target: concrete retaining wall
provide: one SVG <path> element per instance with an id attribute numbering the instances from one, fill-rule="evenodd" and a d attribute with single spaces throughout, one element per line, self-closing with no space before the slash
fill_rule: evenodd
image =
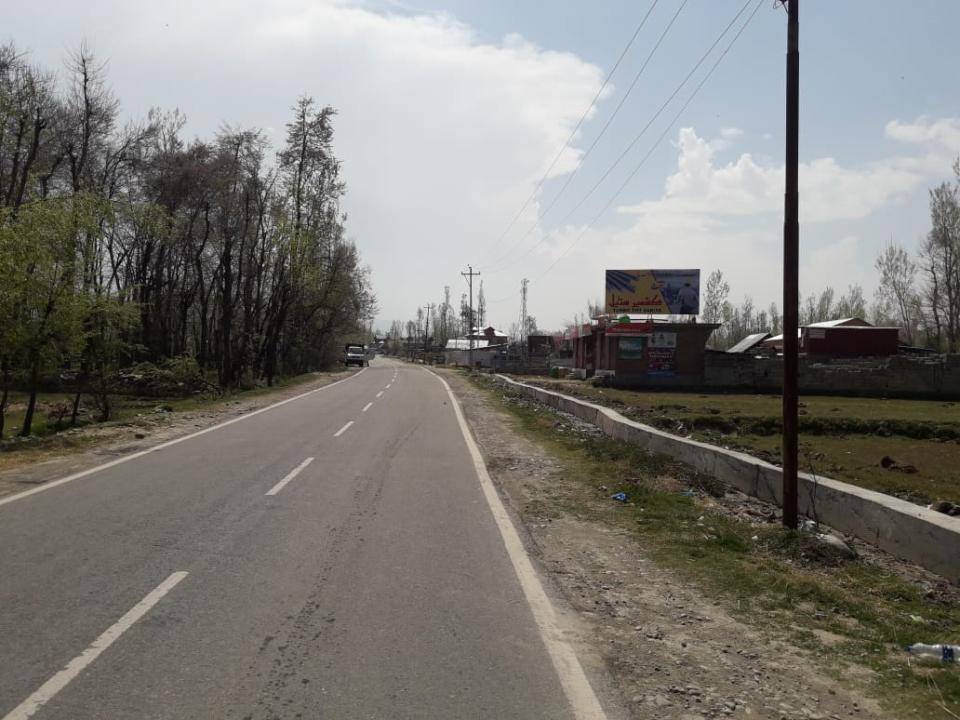
<path id="1" fill-rule="evenodd" d="M 952 582 L 960 584 L 960 520 L 899 499 L 832 479 L 801 474 L 799 481 L 799 511 L 845 533 L 858 537 L 900 557 L 942 575 Z M 595 425 L 610 437 L 635 443 L 651 451 L 672 457 L 704 473 L 723 480 L 752 496 L 781 505 L 781 468 L 749 455 L 673 435 L 628 419 L 611 409 L 497 375 L 497 379 L 529 397 Z"/>

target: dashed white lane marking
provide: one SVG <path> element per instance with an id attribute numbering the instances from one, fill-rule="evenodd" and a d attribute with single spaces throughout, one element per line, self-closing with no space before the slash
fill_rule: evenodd
<path id="1" fill-rule="evenodd" d="M 7 504 L 70 482 L 177 444 L 233 424 L 337 385 L 361 374 L 367 370 L 365 368 L 347 377 L 324 386 L 275 403 L 224 422 L 152 447 L 117 459 L 106 463 L 7 497 L 0 500 L 0 507 Z"/>
<path id="2" fill-rule="evenodd" d="M 367 403 L 362 410 L 362 412 L 367 412 L 367 410 L 371 407 L 373 403 L 371 402 L 369 403 Z"/>
<path id="3" fill-rule="evenodd" d="M 126 631 L 145 615 L 168 593 L 190 573 L 181 571 L 172 574 L 138 603 L 102 634 L 78 656 L 73 659 L 61 670 L 54 675 L 18 706 L 5 716 L 2 720 L 25 720 L 33 715 L 63 689 Z"/>
<path id="4" fill-rule="evenodd" d="M 380 398 L 384 393 L 384 391 L 379 391 L 376 396 L 378 398 Z"/>
<path id="5" fill-rule="evenodd" d="M 390 383 L 385 386 L 385 389 L 389 389 L 392 385 L 392 383 Z"/>
<path id="6" fill-rule="evenodd" d="M 341 435 L 354 424 L 354 421 L 349 421 L 334 434 L 334 437 L 338 437 Z"/>
<path id="7" fill-rule="evenodd" d="M 607 716 L 599 702 L 573 649 L 566 640 L 557 620 L 556 613 L 536 573 L 517 532 L 493 484 L 478 446 L 473 438 L 457 399 L 447 382 L 437 374 L 429 370 L 445 387 L 470 454 L 485 498 L 497 524 L 507 552 L 531 610 L 541 636 L 571 707 L 575 718 L 579 720 L 607 720 Z"/>
<path id="8" fill-rule="evenodd" d="M 312 457 L 308 457 L 299 465 L 290 472 L 265 494 L 266 496 L 276 495 L 286 485 L 291 481 L 315 459 Z"/>

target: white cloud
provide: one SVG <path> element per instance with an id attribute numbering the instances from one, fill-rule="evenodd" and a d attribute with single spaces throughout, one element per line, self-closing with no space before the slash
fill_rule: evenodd
<path id="1" fill-rule="evenodd" d="M 600 69 L 569 53 L 547 51 L 514 34 L 490 43 L 448 15 L 421 12 L 400 0 L 173 0 L 161 3 L 97 0 L 82 3 L 56 0 L 25 5 L 12 17 L 9 31 L 49 67 L 59 67 L 64 50 L 85 36 L 100 55 L 110 59 L 110 77 L 127 111 L 140 116 L 151 106 L 178 107 L 190 118 L 189 132 L 209 137 L 222 122 L 275 129 L 270 137 L 281 140 L 292 103 L 303 92 L 338 108 L 335 143 L 348 185 L 349 229 L 372 268 L 385 322 L 414 315 L 417 306 L 436 299 L 443 285 L 457 282 L 464 262 L 484 263 L 475 251 L 497 237 L 533 188 L 602 82 Z M 622 211 L 585 235 L 573 252 L 531 290 L 531 305 L 546 327 L 555 326 L 601 292 L 603 268 L 621 266 L 723 268 L 736 293 L 750 293 L 761 304 L 779 296 L 783 167 L 766 157 L 772 134 L 751 135 L 727 126 L 708 139 L 687 128 L 677 134 L 677 166 L 651 200 L 624 199 Z M 832 283 L 838 290 L 871 271 L 875 243 L 889 238 L 888 228 L 864 229 L 903 198 L 921 199 L 925 187 L 948 177 L 950 160 L 960 151 L 960 118 L 920 119 L 887 123 L 884 137 L 903 144 L 904 154 L 853 167 L 833 157 L 813 159 L 801 167 L 803 281 L 806 292 Z M 570 226 L 503 275 L 486 275 L 488 300 L 518 287 L 522 273 L 534 279 L 582 229 Z M 518 308 L 514 299 L 492 308 L 494 321 L 508 324 Z M 538 218 L 534 201 L 514 228 L 513 242 Z M 553 174 L 569 172 L 582 152 L 573 148 L 564 153 Z M 922 214 L 915 231 L 924 231 Z"/>
<path id="2" fill-rule="evenodd" d="M 724 166 L 715 163 L 716 145 L 698 136 L 692 127 L 679 130 L 678 170 L 667 178 L 664 196 L 659 199 L 621 208 L 621 212 L 637 214 L 660 213 L 741 216 L 781 212 L 783 202 L 784 166 L 762 164 L 747 152 Z M 897 161 L 880 162 L 864 168 L 845 168 L 831 158 L 820 158 L 800 165 L 801 221 L 811 223 L 862 218 L 916 188 L 924 179 L 923 174 L 907 168 Z"/>
<path id="3" fill-rule="evenodd" d="M 372 270 L 384 321 L 411 316 L 419 305 L 438 299 L 444 285 L 456 281 L 465 262 L 479 262 L 469 248 L 485 246 L 497 237 L 539 180 L 601 84 L 602 71 L 573 54 L 543 49 L 515 34 L 493 43 L 480 40 L 471 28 L 444 14 L 425 14 L 400 5 L 396 11 L 375 10 L 372 3 L 341 0 L 272 0 L 267 6 L 258 0 L 179 0 L 150 4 L 103 0 L 85 9 L 65 1 L 57 12 L 64 33 L 50 57 L 36 58 L 48 65 L 60 64 L 59 51 L 86 36 L 99 54 L 110 59 L 110 77 L 126 110 L 138 116 L 154 105 L 179 107 L 189 117 L 188 132 L 209 137 L 222 122 L 275 129 L 274 142 L 281 142 L 291 106 L 303 92 L 337 109 L 335 145 L 347 185 L 348 232 L 355 238 Z M 580 150 L 566 150 L 551 174 L 567 173 L 578 160 Z M 522 222 L 536 222 L 537 202 L 527 209 Z"/>
<path id="4" fill-rule="evenodd" d="M 903 122 L 895 120 L 888 122 L 885 128 L 885 133 L 889 138 L 905 142 L 931 144 L 942 146 L 950 150 L 954 153 L 960 152 L 960 118 L 947 118 L 933 119 L 925 117 L 921 117 L 912 122 Z"/>
<path id="5" fill-rule="evenodd" d="M 692 127 L 678 132 L 676 170 L 665 179 L 661 197 L 620 208 L 620 224 L 590 229 L 544 281 L 530 291 L 537 296 L 549 292 L 546 286 L 566 288 L 585 285 L 585 276 L 600 277 L 604 267 L 700 267 L 704 273 L 720 267 L 731 284 L 735 301 L 749 294 L 762 307 L 781 296 L 782 226 L 784 167 L 744 153 L 726 163 L 718 162 L 716 140 L 701 138 Z M 833 158 L 819 158 L 800 164 L 801 228 L 801 289 L 804 293 L 817 292 L 830 285 L 840 294 L 852 284 L 860 284 L 869 298 L 875 285 L 873 262 L 881 242 L 889 238 L 888 232 L 875 233 L 874 216 L 923 190 L 930 182 L 940 178 L 948 153 L 924 148 L 920 155 L 890 157 L 857 167 L 845 166 Z M 582 232 L 582 227 L 567 227 L 556 233 L 556 242 L 546 244 L 540 255 L 544 266 L 565 251 Z M 927 136 L 939 138 L 956 120 L 929 122 Z M 597 296 L 599 289 L 584 296 Z"/>

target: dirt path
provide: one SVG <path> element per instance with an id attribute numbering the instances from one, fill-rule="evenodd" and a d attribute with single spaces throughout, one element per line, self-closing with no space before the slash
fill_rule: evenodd
<path id="1" fill-rule="evenodd" d="M 40 441 L 37 447 L 22 448 L 11 452 L 0 452 L 0 498 L 102 464 L 120 456 L 140 451 L 280 401 L 318 388 L 348 376 L 345 372 L 318 373 L 315 379 L 251 396 L 214 401 L 204 409 L 164 413 L 158 400 L 158 410 L 129 421 L 86 426 L 66 431 Z"/>
<path id="2" fill-rule="evenodd" d="M 592 627 L 597 644 L 632 717 L 683 720 L 732 717 L 801 720 L 856 717 L 886 718 L 877 703 L 815 668 L 816 659 L 759 634 L 669 572 L 648 561 L 635 535 L 617 512 L 578 482 L 564 477 L 562 467 L 538 445 L 513 429 L 513 419 L 456 372 L 443 372 L 457 394 L 487 460 L 492 477 L 527 528 L 534 552 L 561 592 Z"/>

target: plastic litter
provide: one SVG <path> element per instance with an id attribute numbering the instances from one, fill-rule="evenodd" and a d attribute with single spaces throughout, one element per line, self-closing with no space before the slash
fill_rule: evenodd
<path id="1" fill-rule="evenodd" d="M 960 645 L 940 644 L 928 644 L 918 643 L 906 647 L 907 651 L 914 655 L 921 657 L 930 657 L 937 658 L 944 662 L 955 662 L 960 655 Z"/>
<path id="2" fill-rule="evenodd" d="M 622 492 L 618 492 L 610 496 L 611 498 L 620 502 L 626 503 L 628 499 L 626 493 Z"/>

